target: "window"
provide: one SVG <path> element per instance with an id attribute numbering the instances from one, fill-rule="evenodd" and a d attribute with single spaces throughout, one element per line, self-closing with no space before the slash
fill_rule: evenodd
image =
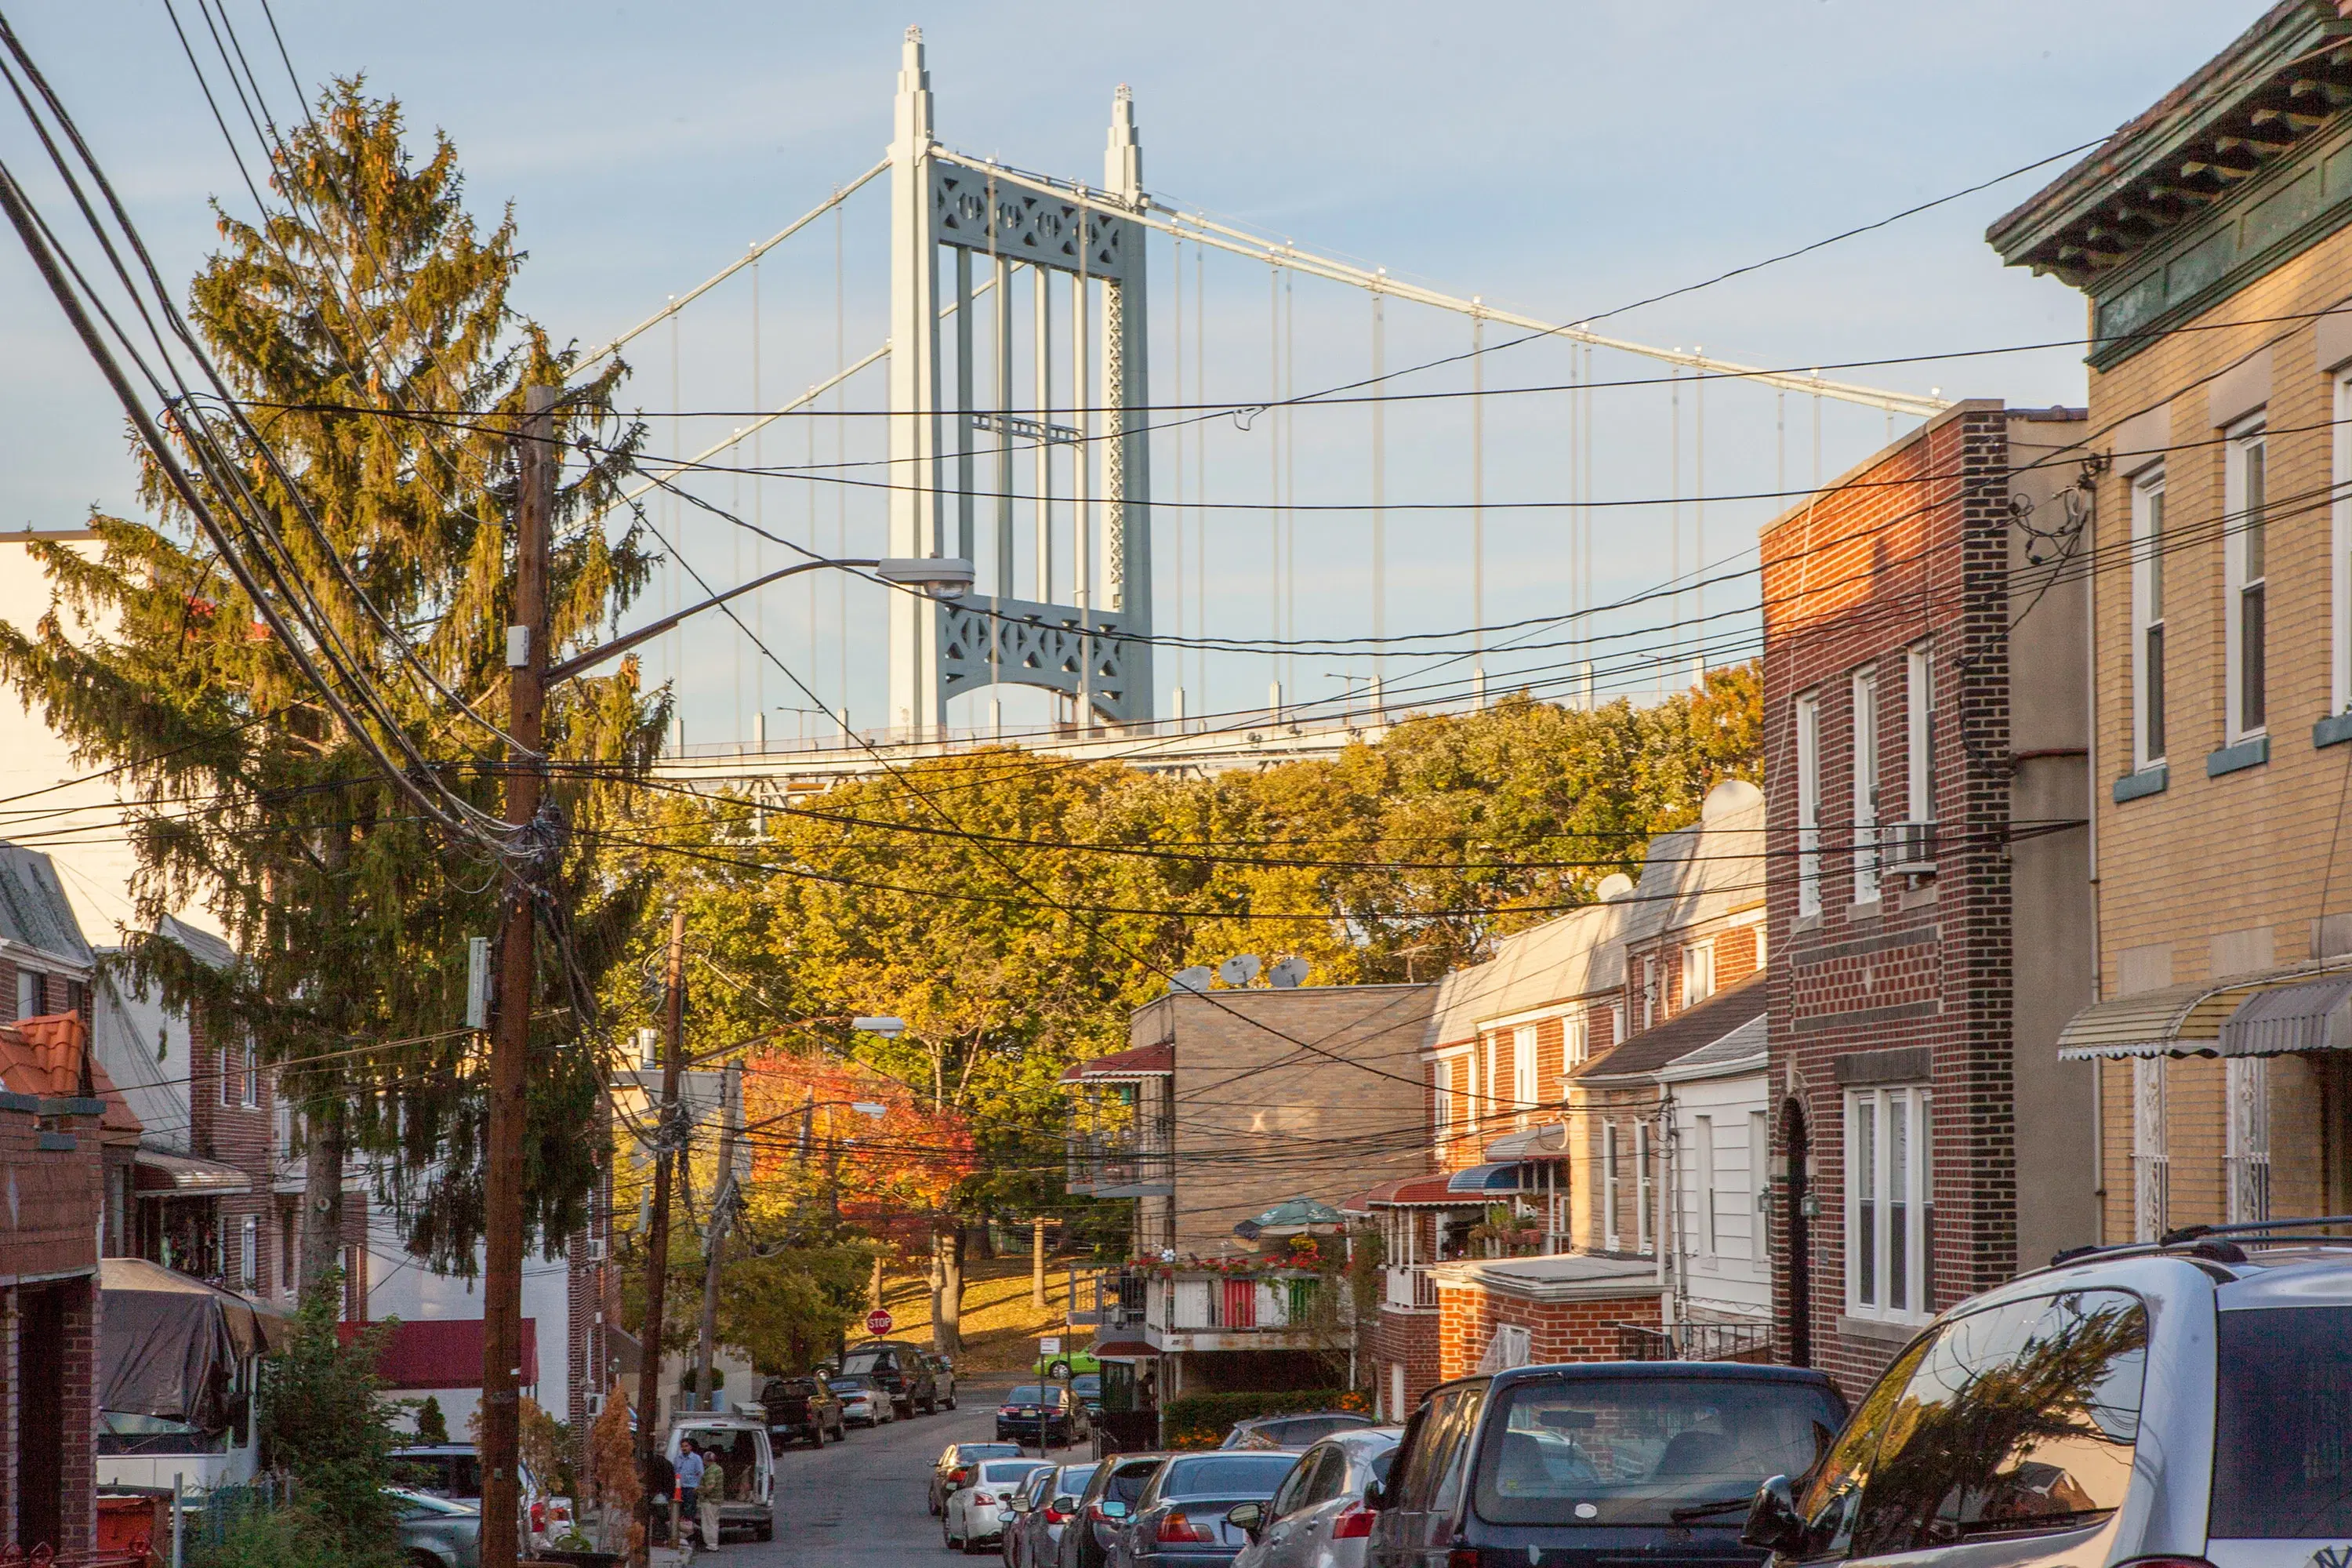
<path id="1" fill-rule="evenodd" d="M 1641 1000 L 1641 1026 L 1644 1031 L 1653 1026 L 1661 1011 L 1658 985 L 1657 962 L 1654 957 L 1645 957 L 1643 961 L 1643 976 Z"/>
<path id="2" fill-rule="evenodd" d="M 2154 1241 L 2166 1231 L 2168 1205 L 2168 1168 L 2165 1065 L 2162 1058 L 2136 1058 L 2132 1059 L 2134 1215 L 2136 1241 Z"/>
<path id="3" fill-rule="evenodd" d="M 278 1280 L 280 1290 L 291 1295 L 297 1271 L 299 1207 L 293 1200 L 281 1200 L 278 1209 L 280 1240 Z"/>
<path id="4" fill-rule="evenodd" d="M 21 1019 L 41 1016 L 44 1010 L 45 984 L 46 977 L 38 972 L 19 968 L 16 973 L 16 1016 Z"/>
<path id="5" fill-rule="evenodd" d="M 258 1290 L 260 1257 L 257 1216 L 248 1215 L 242 1219 L 240 1228 L 239 1269 L 240 1289 L 249 1292 Z"/>
<path id="6" fill-rule="evenodd" d="M 1683 950 L 1683 1005 L 1687 1008 L 1704 1001 L 1715 993 L 1715 945 L 1710 941 L 1690 944 Z"/>
<path id="7" fill-rule="evenodd" d="M 1698 1228 L 1704 1243 L 1704 1251 L 1711 1258 L 1720 1251 L 1717 1194 L 1713 1117 L 1701 1114 L 1695 1119 L 1694 1140 L 1700 1213 Z"/>
<path id="8" fill-rule="evenodd" d="M 258 1062 L 257 1043 L 248 1037 L 242 1047 L 242 1073 L 243 1104 L 249 1108 L 257 1108 L 261 1102 L 261 1074 Z"/>
<path id="9" fill-rule="evenodd" d="M 2335 383 L 2335 418 L 2333 457 L 2335 488 L 2332 512 L 2332 671 L 2330 713 L 2352 712 L 2352 372 L 2347 372 Z"/>
<path id="10" fill-rule="evenodd" d="M 1764 1111 L 1751 1111 L 1748 1117 L 1748 1176 L 1752 1197 L 1753 1227 L 1749 1251 L 1751 1259 L 1760 1264 L 1769 1264 L 1774 1234 L 1770 1200 L 1769 1119 Z"/>
<path id="11" fill-rule="evenodd" d="M 1539 1066 L 1537 1026 L 1526 1024 L 1514 1030 L 1514 1096 L 1517 1116 L 1522 1126 L 1528 1124 L 1543 1101 L 1539 1083 Z"/>
<path id="12" fill-rule="evenodd" d="M 1852 765 L 1853 839 L 1853 901 L 1872 904 L 1879 900 L 1879 753 L 1876 671 L 1865 670 L 1852 678 Z"/>
<path id="13" fill-rule="evenodd" d="M 2352 1307 L 2315 1305 L 2218 1312 L 2215 1359 L 2219 1369 L 2210 1534 L 2216 1540 L 2342 1537 L 2352 1532 Z"/>
<path id="14" fill-rule="evenodd" d="M 1590 1012 L 1580 1011 L 1563 1019 L 1563 1074 L 1571 1073 L 1588 1058 L 1590 1052 Z"/>
<path id="15" fill-rule="evenodd" d="M 1457 1501 L 1469 1452 L 1469 1441 L 1483 1408 L 1487 1385 L 1478 1383 L 1432 1397 L 1417 1415 L 1401 1447 L 1401 1458 L 1392 1468 L 1396 1507 L 1406 1513 L 1450 1513 Z"/>
<path id="16" fill-rule="evenodd" d="M 1654 1202 L 1654 1177 L 1651 1158 L 1651 1127 L 1645 1120 L 1635 1122 L 1636 1210 L 1636 1247 L 1639 1252 L 1648 1255 L 1653 1249 L 1652 1226 Z"/>
<path id="17" fill-rule="evenodd" d="M 2263 732 L 2265 725 L 2266 453 L 2263 430 L 2258 421 L 2231 432 L 2225 477 L 2225 510 L 2230 530 L 2225 558 L 2226 623 L 2225 631 L 2227 739 L 2231 742 Z"/>
<path id="18" fill-rule="evenodd" d="M 1909 649 L 1906 655 L 1906 816 L 1909 822 L 1925 823 L 1935 821 L 1937 810 L 1934 787 L 1934 744 L 1935 726 L 1932 649 L 1924 646 Z"/>
<path id="19" fill-rule="evenodd" d="M 1604 1250 L 1614 1251 L 1621 1249 L 1622 1235 L 1619 1214 L 1619 1130 L 1615 1121 L 1604 1121 L 1601 1128 L 1602 1139 L 1601 1163 L 1602 1166 L 1601 1198 L 1603 1241 Z"/>
<path id="20" fill-rule="evenodd" d="M 2147 769 L 2163 762 L 2166 755 L 2167 691 L 2165 576 L 2165 478 L 2161 468 L 2132 487 L 2133 588 L 2134 767 Z"/>
<path id="21" fill-rule="evenodd" d="M 1624 1040 L 1627 1037 L 1627 1009 L 1625 1004 L 1621 1001 L 1612 1003 L 1610 1008 L 1612 1026 L 1611 1042 L 1612 1046 Z"/>
<path id="22" fill-rule="evenodd" d="M 213 1054 L 219 1080 L 220 1103 L 234 1106 L 238 1102 L 238 1089 L 232 1054 L 226 1047 L 215 1047 Z"/>
<path id="23" fill-rule="evenodd" d="M 2117 1290 L 2086 1290 L 2011 1303 L 1953 1319 L 1898 1365 L 1899 1392 L 1887 1402 L 1874 1389 L 1863 1410 L 1888 1412 L 1862 1474 L 1824 1493 L 1818 1477 L 1802 1507 L 1818 1505 L 1816 1533 L 1840 1536 L 1853 1557 L 1877 1556 L 1981 1539 L 2090 1528 L 2113 1515 L 2129 1489 L 2145 1380 L 2148 1316 L 2137 1298 Z"/>
<path id="24" fill-rule="evenodd" d="M 1810 692 L 1796 699 L 1796 740 L 1798 867 L 1798 918 L 1817 917 L 1821 910 L 1819 697 Z"/>
<path id="25" fill-rule="evenodd" d="M 1847 1094 L 1846 1247 L 1848 1310 L 1853 1316 L 1898 1321 L 1924 1321 L 1930 1313 L 1933 1205 L 1928 1149 L 1932 1096 L 1925 1087 L 1854 1089 Z"/>
<path id="26" fill-rule="evenodd" d="M 1433 1100 L 1434 1108 L 1436 1139 L 1442 1144 L 1451 1140 L 1454 1125 L 1453 1082 L 1452 1061 L 1442 1058 L 1431 1062 Z"/>
<path id="27" fill-rule="evenodd" d="M 2225 1169 L 2227 1173 L 2226 1218 L 2231 1223 L 2258 1222 L 2270 1218 L 2271 1151 L 2269 1116 L 2269 1059 L 2262 1057 L 2231 1057 L 2224 1060 L 2224 1090 L 2226 1102 Z"/>

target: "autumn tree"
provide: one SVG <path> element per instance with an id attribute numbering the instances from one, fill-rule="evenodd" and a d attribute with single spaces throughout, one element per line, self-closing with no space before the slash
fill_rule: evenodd
<path id="1" fill-rule="evenodd" d="M 309 604 L 314 635 L 341 648 L 351 689 L 322 692 L 200 531 L 151 454 L 140 479 L 148 517 L 92 516 L 95 555 L 56 544 L 29 546 L 50 580 L 52 606 L 34 627 L 0 626 L 0 676 L 68 742 L 82 766 L 115 770 L 138 866 L 132 891 L 142 925 L 191 905 L 209 910 L 237 949 L 233 969 L 211 971 L 166 941 L 128 933 L 133 964 L 225 1034 L 249 1033 L 301 1111 L 309 1147 L 301 1280 L 315 1281 L 337 1261 L 346 1157 L 364 1151 L 420 1255 L 469 1270 L 479 1230 L 486 1098 L 462 1025 L 468 937 L 497 931 L 503 868 L 479 841 L 436 828 L 373 753 L 403 747 L 428 761 L 410 782 L 491 821 L 508 754 L 502 736 L 517 423 L 526 386 L 565 383 L 572 358 L 509 303 L 523 258 L 510 214 L 486 233 L 467 210 L 456 149 L 442 136 L 413 153 L 398 106 L 346 79 L 329 89 L 273 162 L 269 209 L 252 223 L 219 209 L 222 245 L 193 282 L 188 317 L 251 427 L 212 421 L 228 451 L 205 473 L 236 477 L 243 496 L 207 491 L 207 505 L 268 530 Z M 545 721 L 553 805 L 568 832 L 549 880 L 569 927 L 545 944 L 545 995 L 594 984 L 639 911 L 648 876 L 610 864 L 595 848 L 657 744 L 664 708 L 640 695 L 634 665 L 552 692 Z M 649 568 L 634 535 L 602 524 L 635 436 L 610 429 L 615 365 L 566 391 L 556 421 L 565 444 L 603 437 L 559 489 L 551 593 L 554 647 L 583 646 L 639 590 Z M 526 1176 L 530 1222 L 551 1244 L 583 1223 L 597 1149 L 573 1134 L 594 1110 L 604 1063 L 550 1023 L 534 1042 Z"/>

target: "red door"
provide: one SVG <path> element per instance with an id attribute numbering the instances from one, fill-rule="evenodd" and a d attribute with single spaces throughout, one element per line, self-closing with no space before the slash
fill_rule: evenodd
<path id="1" fill-rule="evenodd" d="M 1249 1279 L 1227 1279 L 1223 1282 L 1223 1328 L 1230 1329 L 1252 1329 L 1255 1327 L 1255 1282 Z"/>

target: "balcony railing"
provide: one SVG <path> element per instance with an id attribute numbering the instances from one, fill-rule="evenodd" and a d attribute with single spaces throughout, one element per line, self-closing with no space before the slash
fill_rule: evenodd
<path id="1" fill-rule="evenodd" d="M 1073 1325 L 1094 1324 L 1098 1330 L 1134 1329 L 1145 1321 L 1148 1280 L 1118 1270 L 1080 1271 L 1073 1268 L 1069 1275 L 1069 1321 Z"/>
<path id="2" fill-rule="evenodd" d="M 1066 1183 L 1074 1190 L 1164 1188 L 1171 1182 L 1171 1152 L 1165 1139 L 1147 1131 L 1107 1134 L 1075 1132 L 1066 1137 Z M 1145 1195 L 1130 1191 L 1122 1195 Z M 1096 1195 L 1121 1195 L 1098 1192 Z"/>
<path id="3" fill-rule="evenodd" d="M 1434 1311 L 1439 1305 L 1435 1283 L 1426 1265 L 1390 1265 L 1384 1267 L 1385 1285 L 1384 1304 L 1389 1310 L 1401 1312 Z"/>
<path id="4" fill-rule="evenodd" d="M 1772 1346 L 1772 1326 L 1768 1323 L 1688 1321 L 1667 1327 L 1618 1322 L 1620 1359 L 1633 1361 L 1769 1361 Z"/>
<path id="5" fill-rule="evenodd" d="M 1151 1281 L 1147 1301 L 1146 1327 L 1160 1331 L 1213 1333 L 1288 1332 L 1303 1329 L 1311 1318 L 1316 1292 L 1325 1288 L 1319 1277 L 1304 1273 L 1231 1277 L 1212 1272 L 1179 1275 Z"/>

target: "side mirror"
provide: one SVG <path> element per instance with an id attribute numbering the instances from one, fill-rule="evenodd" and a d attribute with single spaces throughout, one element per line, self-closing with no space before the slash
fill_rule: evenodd
<path id="1" fill-rule="evenodd" d="M 1105 1499 L 1096 1505 L 1102 1517 L 1108 1520 L 1123 1520 L 1129 1515 L 1129 1507 L 1127 1503 L 1118 1500 Z"/>
<path id="2" fill-rule="evenodd" d="M 1801 1554 L 1810 1533 L 1805 1521 L 1799 1512 L 1790 1478 L 1784 1475 L 1772 1477 L 1759 1487 L 1739 1537 L 1743 1543 L 1778 1553 Z"/>
<path id="3" fill-rule="evenodd" d="M 1078 1506 L 1078 1499 L 1073 1495 L 1064 1494 L 1052 1500 L 1048 1506 L 1048 1511 L 1066 1516 L 1076 1511 Z"/>
<path id="4" fill-rule="evenodd" d="M 1226 1522 L 1244 1531 L 1255 1541 L 1266 1521 L 1265 1507 L 1262 1503 L 1252 1501 L 1243 1503 L 1229 1510 L 1225 1516 Z"/>
<path id="5" fill-rule="evenodd" d="M 1390 1498 L 1382 1482 L 1375 1479 L 1368 1484 L 1365 1489 L 1363 1500 L 1366 1507 L 1375 1512 L 1383 1510 L 1391 1506 Z"/>

